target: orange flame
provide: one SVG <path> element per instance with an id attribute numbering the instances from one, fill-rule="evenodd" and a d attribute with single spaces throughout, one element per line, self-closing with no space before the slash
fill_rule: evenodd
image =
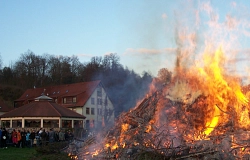
<path id="1" fill-rule="evenodd" d="M 129 128 L 129 124 L 125 123 L 126 124 L 122 124 L 121 133 L 126 132 Z"/>
<path id="2" fill-rule="evenodd" d="M 227 76 L 223 68 L 224 56 L 221 48 L 218 48 L 215 53 L 214 56 L 210 56 L 208 53 L 204 55 L 204 68 L 199 68 L 200 73 L 201 77 L 200 81 L 203 82 L 201 86 L 203 91 L 208 97 L 208 105 L 209 105 L 207 114 L 206 119 L 206 130 L 203 132 L 208 136 L 213 130 L 213 128 L 217 126 L 220 121 L 227 121 L 225 114 L 231 114 L 234 110 L 239 116 L 239 122 L 238 120 L 240 126 L 245 126 L 245 127 L 249 125 L 248 109 L 243 106 L 247 105 L 248 101 L 245 95 L 241 92 L 241 88 L 239 83 L 233 77 Z M 232 105 L 232 109 L 228 108 Z M 243 120 L 246 120 L 243 124 Z"/>

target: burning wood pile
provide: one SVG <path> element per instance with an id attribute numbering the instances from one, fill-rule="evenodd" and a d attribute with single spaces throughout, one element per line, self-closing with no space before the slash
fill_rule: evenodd
<path id="1" fill-rule="evenodd" d="M 205 65 L 204 69 L 200 68 L 194 72 L 185 72 L 179 68 L 176 75 L 171 82 L 166 85 L 154 84 L 149 95 L 146 97 L 133 109 L 120 115 L 113 128 L 91 137 L 85 140 L 80 146 L 77 153 L 78 159 L 250 159 L 250 133 L 248 130 L 250 122 L 249 115 L 248 93 L 243 93 L 238 81 L 234 78 L 226 75 L 221 69 L 219 63 L 217 54 L 222 54 L 218 50 L 214 57 L 210 58 Z"/>

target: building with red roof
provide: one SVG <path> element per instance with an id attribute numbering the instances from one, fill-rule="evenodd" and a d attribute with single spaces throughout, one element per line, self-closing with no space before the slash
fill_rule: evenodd
<path id="1" fill-rule="evenodd" d="M 83 128 L 83 122 L 86 117 L 69 109 L 62 106 L 52 101 L 52 98 L 51 98 L 47 96 L 43 95 L 38 97 L 33 101 L 20 107 L 14 109 L 0 116 L 2 122 L 2 126 L 8 128 L 30 128 L 28 127 L 37 128 Z"/>
<path id="2" fill-rule="evenodd" d="M 43 94 L 46 96 L 50 97 L 52 101 L 59 105 L 71 110 L 82 115 L 86 117 L 82 125 L 87 128 L 96 128 L 107 123 L 111 124 L 114 123 L 114 109 L 113 105 L 104 88 L 100 80 L 96 80 L 98 81 L 83 82 L 71 84 L 52 86 L 39 88 L 35 88 L 29 89 L 24 92 L 21 97 L 14 101 L 14 108 L 20 108 L 35 101 L 35 98 L 40 96 Z M 43 116 L 39 115 L 40 111 L 37 116 Z"/>

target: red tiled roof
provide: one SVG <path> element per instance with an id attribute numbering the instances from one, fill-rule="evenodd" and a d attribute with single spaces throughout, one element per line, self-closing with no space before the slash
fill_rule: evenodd
<path id="1" fill-rule="evenodd" d="M 0 116 L 1 118 L 18 117 L 60 117 L 79 118 L 86 118 L 86 117 L 73 111 L 66 108 L 56 103 L 47 101 L 34 101 L 34 102 L 27 104 L 23 106 L 10 111 Z"/>
<path id="2" fill-rule="evenodd" d="M 87 101 L 90 97 L 93 92 L 101 81 L 99 80 L 95 81 L 85 82 L 71 84 L 54 86 L 39 88 L 35 88 L 26 90 L 23 94 L 19 99 L 15 100 L 15 102 L 22 101 L 27 101 L 25 100 L 31 101 L 35 98 L 39 96 L 44 92 L 44 94 L 50 97 L 56 99 L 54 98 L 62 97 L 81 96 L 81 98 L 79 98 L 78 97 L 76 105 L 75 103 L 74 106 L 83 106 Z"/>
<path id="3" fill-rule="evenodd" d="M 10 107 L 2 101 L 0 99 L 0 112 L 8 112 L 13 109 L 15 108 L 11 107 Z"/>

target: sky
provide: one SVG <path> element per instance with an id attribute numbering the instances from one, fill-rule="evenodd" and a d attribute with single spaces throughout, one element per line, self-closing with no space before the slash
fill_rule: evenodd
<path id="1" fill-rule="evenodd" d="M 241 64 L 246 64 L 240 66 L 240 70 L 247 70 L 247 60 L 249 59 L 250 43 L 250 15 L 250 1 L 246 0 L 231 1 L 229 0 L 212 0 L 208 1 L 202 0 L 177 0 L 173 1 L 167 0 L 104 0 L 100 1 L 94 0 L 75 0 L 71 1 L 63 0 L 0 0 L 0 53 L 3 63 L 2 67 L 9 66 L 20 58 L 21 54 L 25 53 L 29 50 L 33 52 L 37 55 L 42 55 L 46 53 L 50 55 L 77 56 L 81 62 L 89 62 L 92 56 L 103 56 L 112 53 L 116 53 L 120 58 L 120 62 L 123 66 L 133 70 L 140 75 L 145 71 L 150 73 L 156 76 L 160 68 L 169 68 L 171 71 L 174 67 L 178 48 L 182 51 L 195 53 L 198 61 L 200 54 L 208 43 L 215 42 L 215 46 L 223 44 L 224 48 Z M 239 53 L 235 57 L 235 52 Z"/>

